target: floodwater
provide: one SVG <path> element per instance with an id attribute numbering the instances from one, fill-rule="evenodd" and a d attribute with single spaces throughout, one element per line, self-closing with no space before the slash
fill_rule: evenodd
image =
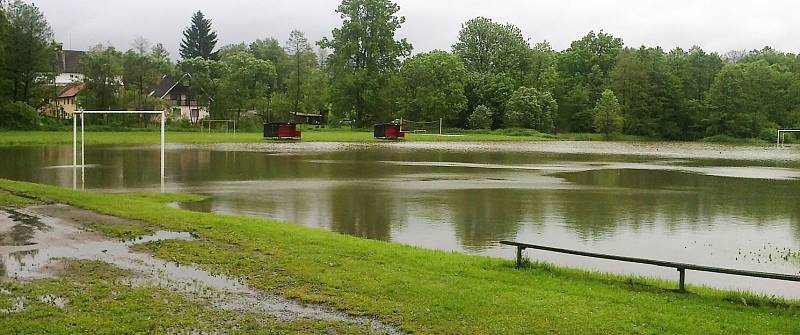
<path id="1" fill-rule="evenodd" d="M 167 151 L 166 190 L 208 194 L 208 201 L 175 205 L 191 210 L 272 218 L 367 238 L 393 241 L 428 248 L 511 258 L 515 251 L 496 242 L 505 239 L 587 251 L 748 270 L 800 274 L 800 229 L 800 147 L 741 147 L 687 143 L 606 143 L 582 142 L 486 143 L 406 143 L 368 144 L 292 143 L 273 144 L 171 145 Z M 82 188 L 107 191 L 136 191 L 160 189 L 158 146 L 88 146 Z M 0 147 L 0 177 L 73 187 L 72 146 Z M 723 288 L 745 290 L 800 299 L 800 284 L 796 283 L 688 271 L 687 282 Z M 677 270 L 532 251 L 528 253 L 530 259 L 607 272 L 642 275 L 677 280 Z"/>

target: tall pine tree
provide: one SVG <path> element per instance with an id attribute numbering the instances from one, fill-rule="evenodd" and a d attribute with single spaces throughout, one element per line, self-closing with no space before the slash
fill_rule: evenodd
<path id="1" fill-rule="evenodd" d="M 184 30 L 183 35 L 184 37 L 181 43 L 180 54 L 184 60 L 199 57 L 205 59 L 218 59 L 218 51 L 214 51 L 217 41 L 217 35 L 212 29 L 210 20 L 206 18 L 201 11 L 197 11 L 193 16 L 191 26 Z"/>

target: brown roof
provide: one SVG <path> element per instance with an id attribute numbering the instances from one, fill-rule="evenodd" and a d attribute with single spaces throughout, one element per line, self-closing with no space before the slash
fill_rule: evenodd
<path id="1" fill-rule="evenodd" d="M 81 73 L 81 59 L 85 53 L 84 51 L 70 50 L 62 50 L 58 55 L 56 61 L 56 67 L 60 73 Z"/>
<path id="2" fill-rule="evenodd" d="M 84 83 L 74 83 L 66 86 L 59 92 L 58 97 L 59 98 L 69 98 L 74 97 L 80 93 L 85 87 Z"/>

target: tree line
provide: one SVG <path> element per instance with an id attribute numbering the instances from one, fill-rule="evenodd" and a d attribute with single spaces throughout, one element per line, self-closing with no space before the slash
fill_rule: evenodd
<path id="1" fill-rule="evenodd" d="M 609 135 L 619 133 L 674 140 L 690 140 L 713 136 L 772 139 L 776 128 L 800 127 L 800 57 L 769 48 L 720 54 L 695 47 L 667 51 L 659 47 L 629 47 L 620 38 L 602 31 L 588 33 L 559 52 L 547 42 L 531 43 L 515 25 L 481 17 L 464 22 L 451 49 L 412 54 L 413 45 L 395 35 L 405 22 L 398 5 L 389 0 L 343 0 L 336 10 L 343 22 L 318 43 L 309 42 L 302 31 L 294 30 L 284 43 L 272 38 L 217 47 L 217 35 L 210 20 L 197 11 L 183 34 L 179 62 L 173 63 L 163 46 L 138 39 L 125 53 L 101 44 L 87 52 L 82 64 L 86 88 L 79 101 L 87 109 L 135 109 L 158 108 L 164 103 L 148 95 L 165 73 L 190 73 L 193 97 L 208 105 L 214 118 L 235 118 L 253 110 L 259 121 L 288 120 L 292 113 L 322 113 L 332 122 L 349 119 L 357 128 L 401 118 L 422 121 L 442 119 L 446 127 L 479 129 L 528 128 L 543 132 L 597 132 Z M 49 26 L 37 6 L 17 0 L 3 4 L 0 26 L 2 104 L 3 112 L 28 106 L 39 110 L 53 93 L 46 86 L 53 73 L 51 61 L 57 49 Z"/>

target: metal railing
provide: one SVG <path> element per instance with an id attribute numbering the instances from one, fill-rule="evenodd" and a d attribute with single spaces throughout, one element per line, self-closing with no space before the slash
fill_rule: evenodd
<path id="1" fill-rule="evenodd" d="M 589 252 L 559 248 L 509 241 L 499 241 L 500 244 L 512 246 L 516 247 L 516 268 L 520 268 L 523 264 L 522 252 L 526 249 L 532 249 L 596 258 L 651 265 L 678 269 L 679 275 L 679 291 L 685 291 L 685 274 L 687 270 L 753 277 L 789 281 L 800 282 L 800 276 L 787 274 L 742 270 L 715 267 L 684 263 L 620 256 Z"/>

